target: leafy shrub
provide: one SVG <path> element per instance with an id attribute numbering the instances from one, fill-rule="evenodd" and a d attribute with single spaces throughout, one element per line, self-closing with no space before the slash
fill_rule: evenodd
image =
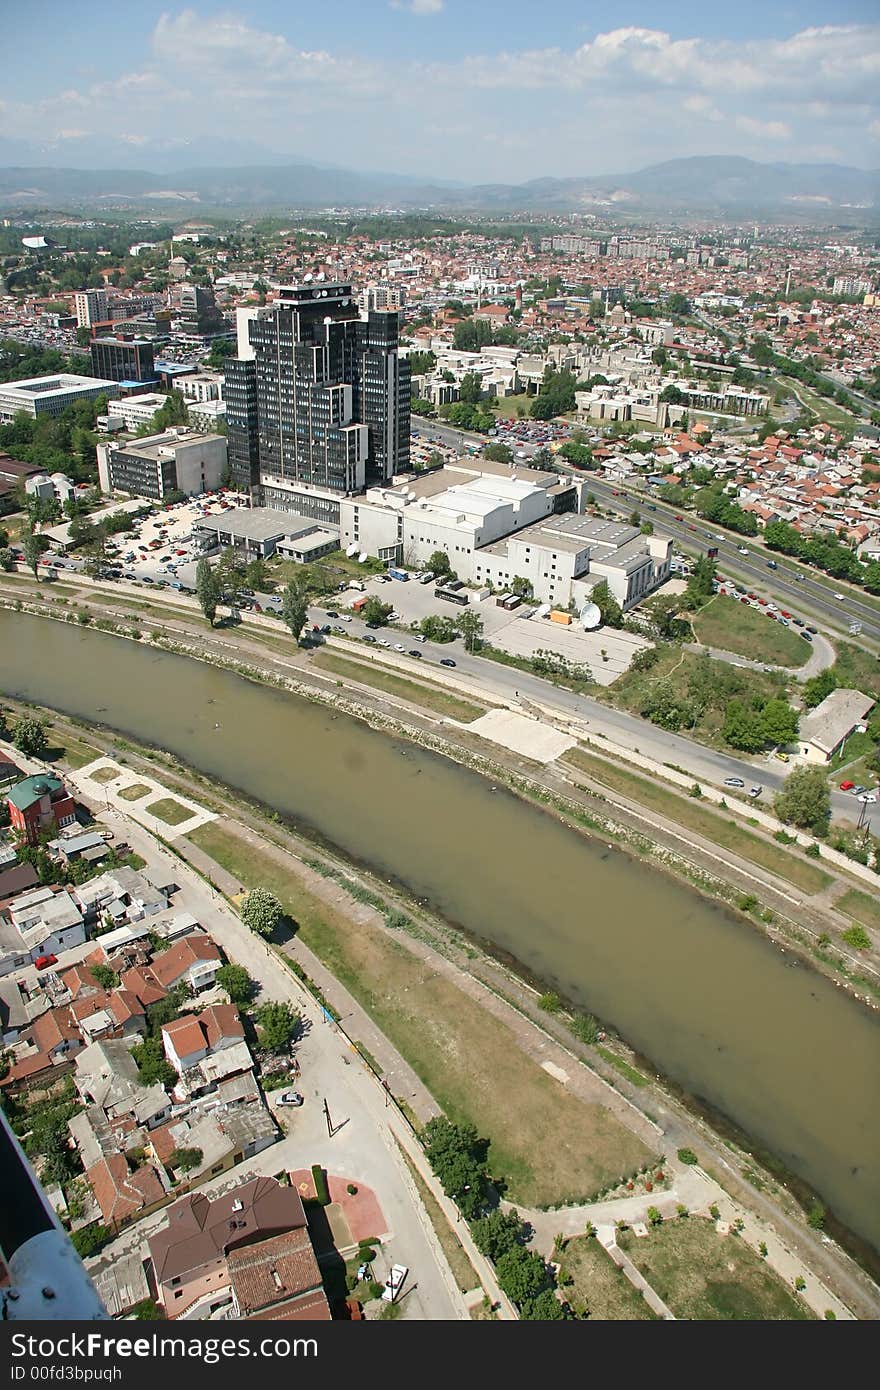
<path id="1" fill-rule="evenodd" d="M 321 1206 L 327 1206 L 331 1201 L 326 1172 L 320 1164 L 313 1164 L 311 1170 L 315 1191 L 316 1199 Z"/>
<path id="2" fill-rule="evenodd" d="M 689 1165 L 695 1165 L 699 1162 L 697 1156 L 691 1148 L 684 1147 L 677 1150 L 677 1156 L 680 1162 Z"/>

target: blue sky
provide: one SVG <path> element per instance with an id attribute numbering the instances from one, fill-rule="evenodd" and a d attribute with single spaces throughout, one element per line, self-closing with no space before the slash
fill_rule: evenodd
<path id="1" fill-rule="evenodd" d="M 690 3 L 577 3 L 573 0 L 271 0 L 229 6 L 97 0 L 28 0 L 3 16 L 5 69 L 0 101 L 0 153 L 35 148 L 58 164 L 146 162 L 236 162 L 266 151 L 328 163 L 472 181 L 516 180 L 552 175 L 624 172 L 670 157 L 708 153 L 740 154 L 759 159 L 880 165 L 880 14 L 875 0 L 806 0 L 796 4 L 744 2 L 730 6 Z"/>

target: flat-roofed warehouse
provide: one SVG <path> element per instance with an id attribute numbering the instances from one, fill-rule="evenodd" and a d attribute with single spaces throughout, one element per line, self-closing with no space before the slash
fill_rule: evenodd
<path id="1" fill-rule="evenodd" d="M 251 556 L 268 558 L 277 551 L 297 560 L 313 560 L 340 547 L 338 529 L 294 514 L 266 508 L 236 508 L 224 513 L 201 519 L 195 523 L 194 530 L 202 539 L 207 552 L 232 546 Z"/>

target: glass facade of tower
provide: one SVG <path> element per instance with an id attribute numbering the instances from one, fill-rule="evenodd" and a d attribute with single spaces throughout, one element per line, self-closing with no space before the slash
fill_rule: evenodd
<path id="1" fill-rule="evenodd" d="M 234 477 L 253 465 L 254 401 L 256 414 L 256 448 L 262 500 L 271 505 L 280 487 L 303 487 L 343 495 L 361 490 L 370 482 L 386 480 L 409 465 L 409 368 L 398 356 L 398 314 L 374 312 L 362 321 L 350 285 L 317 283 L 282 289 L 276 301 L 253 317 L 246 328 L 253 362 L 238 360 L 228 364 L 226 396 L 230 457 Z"/>
<path id="2" fill-rule="evenodd" d="M 228 459 L 232 484 L 238 490 L 250 495 L 252 502 L 256 503 L 259 483 L 259 451 L 255 362 L 251 360 L 227 359 L 224 392 L 226 405 Z"/>

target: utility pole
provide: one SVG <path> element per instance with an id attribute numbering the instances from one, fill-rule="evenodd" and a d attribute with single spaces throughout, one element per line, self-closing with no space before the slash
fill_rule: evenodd
<path id="1" fill-rule="evenodd" d="M 328 1105 L 326 1097 L 323 1100 L 323 1111 L 326 1120 L 328 1132 L 328 1137 L 332 1138 L 334 1131 Z"/>

